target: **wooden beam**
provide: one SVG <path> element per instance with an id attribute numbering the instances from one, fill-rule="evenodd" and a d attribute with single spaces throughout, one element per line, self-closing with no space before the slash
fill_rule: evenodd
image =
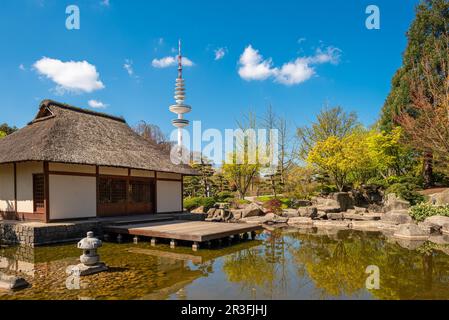
<path id="1" fill-rule="evenodd" d="M 88 173 L 74 172 L 70 172 L 52 171 L 48 171 L 49 175 L 55 175 L 72 176 L 81 176 L 92 177 L 96 177 L 96 174 L 92 173 Z"/>
<path id="2" fill-rule="evenodd" d="M 98 214 L 99 212 L 99 167 L 100 166 L 96 165 L 96 183 L 96 215 L 98 218 L 99 214 Z"/>
<path id="3" fill-rule="evenodd" d="M 45 160 L 43 164 L 44 170 L 44 199 L 45 215 L 44 220 L 47 224 L 50 220 L 50 204 L 49 185 L 49 163 Z"/>
<path id="4" fill-rule="evenodd" d="M 15 214 L 18 218 L 18 213 L 17 202 L 18 204 L 17 197 L 17 167 L 16 163 L 13 164 L 14 176 L 14 202 Z"/>
<path id="5" fill-rule="evenodd" d="M 181 175 L 181 212 L 184 212 L 183 202 L 184 198 L 184 175 Z"/>

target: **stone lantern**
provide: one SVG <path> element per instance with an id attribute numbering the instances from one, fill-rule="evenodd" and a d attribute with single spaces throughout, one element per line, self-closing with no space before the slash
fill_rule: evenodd
<path id="1" fill-rule="evenodd" d="M 104 263 L 100 262 L 100 257 L 97 252 L 97 249 L 102 246 L 102 241 L 94 237 L 93 232 L 88 232 L 87 237 L 78 242 L 77 247 L 83 251 L 83 253 L 80 257 L 80 261 L 81 263 L 75 266 L 71 266 L 67 269 L 67 273 L 75 275 L 83 276 L 101 272 L 107 270 L 108 268 Z"/>
<path id="2" fill-rule="evenodd" d="M 92 266 L 97 264 L 100 262 L 100 258 L 97 253 L 97 249 L 102 246 L 102 241 L 94 237 L 94 233 L 91 231 L 87 233 L 87 237 L 78 242 L 77 247 L 83 251 L 83 255 L 80 256 L 80 262 L 87 266 Z"/>

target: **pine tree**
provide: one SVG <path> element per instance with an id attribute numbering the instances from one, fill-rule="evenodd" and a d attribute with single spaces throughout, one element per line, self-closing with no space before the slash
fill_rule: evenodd
<path id="1" fill-rule="evenodd" d="M 412 106 L 411 99 L 411 87 L 412 77 L 417 77 L 417 67 L 419 77 L 419 65 L 424 56 L 432 56 L 437 43 L 442 41 L 442 35 L 447 34 L 449 26 L 449 2 L 446 0 L 424 0 L 416 7 L 416 17 L 407 33 L 408 43 L 407 47 L 403 55 L 403 64 L 393 77 L 391 91 L 384 104 L 379 122 L 381 129 L 389 131 L 397 124 L 397 120 L 400 115 L 404 113 L 414 116 L 415 112 Z M 423 174 L 427 186 L 432 186 L 432 153 L 423 154 L 424 160 Z"/>

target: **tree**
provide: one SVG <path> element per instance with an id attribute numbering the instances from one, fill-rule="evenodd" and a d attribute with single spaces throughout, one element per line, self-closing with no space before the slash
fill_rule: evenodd
<path id="1" fill-rule="evenodd" d="M 403 143 L 404 131 L 401 127 L 396 127 L 389 132 L 384 131 L 380 131 L 376 129 L 371 130 L 367 136 L 367 148 L 369 156 L 371 160 L 373 169 L 375 170 L 375 174 L 380 176 L 385 179 L 386 178 L 393 175 L 403 175 L 413 168 L 414 161 L 413 163 L 414 154 L 410 148 Z"/>
<path id="2" fill-rule="evenodd" d="M 172 143 L 167 139 L 167 137 L 157 125 L 147 123 L 142 120 L 133 128 L 134 131 L 152 144 L 159 149 L 169 153 L 172 147 Z"/>
<path id="3" fill-rule="evenodd" d="M 342 138 L 331 136 L 323 141 L 318 141 L 310 151 L 307 158 L 308 164 L 321 171 L 329 174 L 338 189 L 342 192 L 345 185 L 350 182 L 351 174 L 354 181 L 360 183 L 364 177 L 363 174 L 366 169 L 371 167 L 370 159 L 367 153 L 367 149 L 365 133 L 361 131 L 359 132 L 354 132 Z"/>
<path id="4" fill-rule="evenodd" d="M 243 161 L 238 161 L 239 156 L 236 151 L 232 154 L 228 155 L 227 161 L 223 164 L 222 168 L 225 178 L 229 180 L 236 188 L 238 192 L 241 199 L 244 199 L 252 182 L 254 177 L 258 176 L 261 165 L 258 163 L 253 164 L 249 162 L 247 156 Z"/>
<path id="5" fill-rule="evenodd" d="M 214 189 L 212 177 L 215 172 L 210 160 L 204 157 L 200 157 L 200 162 L 191 164 L 191 167 L 201 174 L 197 176 L 184 177 L 184 191 L 187 196 L 195 197 L 196 196 L 210 197 L 216 193 Z"/>
<path id="6" fill-rule="evenodd" d="M 388 131 L 398 124 L 398 117 L 407 114 L 413 117 L 416 113 L 415 105 L 412 102 L 411 84 L 414 79 L 421 79 L 424 70 L 418 67 L 424 56 L 428 57 L 431 64 L 435 66 L 433 62 L 435 49 L 438 44 L 442 45 L 446 41 L 445 36 L 448 32 L 449 20 L 449 2 L 446 0 L 424 0 L 416 7 L 416 17 L 407 34 L 408 44 L 403 56 L 403 64 L 393 77 L 391 90 L 389 95 L 386 100 L 381 113 L 380 122 L 381 129 Z M 424 162 L 423 173 L 427 186 L 431 186 L 433 182 L 432 160 L 433 156 L 431 153 L 424 153 Z"/>
<path id="7" fill-rule="evenodd" d="M 0 139 L 6 136 L 7 135 L 4 131 L 0 131 Z"/>
<path id="8" fill-rule="evenodd" d="M 330 109 L 326 107 L 322 109 L 315 122 L 308 126 L 301 127 L 297 129 L 297 137 L 299 141 L 300 148 L 299 151 L 299 155 L 301 159 L 306 159 L 309 152 L 315 145 L 317 142 L 321 142 L 331 137 L 342 138 L 352 132 L 359 124 L 357 120 L 357 116 L 354 112 L 348 113 L 345 112 L 342 107 L 338 106 Z"/>
<path id="9" fill-rule="evenodd" d="M 399 123 L 404 129 L 407 135 L 409 144 L 415 149 L 420 151 L 425 154 L 432 154 L 435 159 L 444 165 L 446 170 L 448 169 L 449 151 L 449 40 L 449 34 L 441 37 L 444 41 L 441 43 L 437 43 L 432 56 L 425 55 L 413 72 L 413 79 L 410 84 L 411 104 L 415 112 L 412 116 L 406 112 L 397 118 Z"/>
<path id="10" fill-rule="evenodd" d="M 6 135 L 9 135 L 17 131 L 18 129 L 18 128 L 14 126 L 12 127 L 5 123 L 4 123 L 0 125 L 0 132 L 2 132 Z"/>
<path id="11" fill-rule="evenodd" d="M 289 126 L 285 118 L 277 115 L 273 110 L 272 105 L 270 104 L 262 120 L 264 127 L 268 130 L 276 129 L 278 133 L 278 167 L 276 171 L 279 175 L 281 185 L 286 183 L 287 170 L 288 171 L 292 164 L 292 159 L 289 148 L 291 140 Z"/>

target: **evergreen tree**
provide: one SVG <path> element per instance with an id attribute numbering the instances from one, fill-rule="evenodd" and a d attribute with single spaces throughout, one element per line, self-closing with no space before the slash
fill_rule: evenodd
<path id="1" fill-rule="evenodd" d="M 380 128 L 389 132 L 397 123 L 398 117 L 405 113 L 413 117 L 417 114 L 412 105 L 411 88 L 413 77 L 421 78 L 422 72 L 420 64 L 424 57 L 433 57 L 436 45 L 441 45 L 449 31 L 449 2 L 446 0 L 424 0 L 416 7 L 416 17 L 407 33 L 408 43 L 407 47 L 403 55 L 403 64 L 393 77 L 391 90 L 382 109 L 380 120 Z M 426 187 L 433 186 L 433 154 L 428 152 L 423 154 L 423 174 Z M 438 74 L 438 62 L 430 60 L 436 71 L 435 74 Z"/>
<path id="2" fill-rule="evenodd" d="M 381 129 L 389 131 L 395 126 L 397 116 L 403 112 L 407 112 L 413 114 L 413 109 L 411 106 L 411 97 L 410 93 L 411 77 L 416 75 L 416 68 L 419 68 L 420 63 L 424 56 L 432 56 L 437 42 L 442 41 L 442 35 L 449 33 L 449 2 L 446 0 L 424 0 L 416 7 L 416 17 L 407 33 L 408 43 L 407 47 L 403 55 L 403 64 L 393 77 L 391 90 L 383 107 L 380 121 Z"/>

